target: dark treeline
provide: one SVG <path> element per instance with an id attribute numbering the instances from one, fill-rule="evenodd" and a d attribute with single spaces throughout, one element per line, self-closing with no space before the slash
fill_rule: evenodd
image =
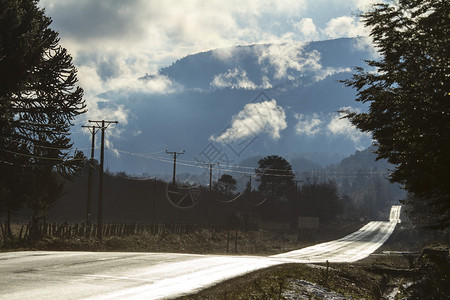
<path id="1" fill-rule="evenodd" d="M 336 187 L 344 205 L 344 209 L 348 215 L 353 215 L 353 217 L 361 216 L 373 219 L 379 219 L 386 215 L 392 205 L 399 205 L 399 200 L 406 198 L 406 192 L 401 188 L 399 184 L 390 182 L 388 178 L 391 170 L 396 167 L 385 160 L 376 160 L 375 148 L 371 147 L 362 151 L 357 151 L 352 155 L 344 159 L 338 164 L 329 166 L 325 168 L 302 172 L 297 176 L 302 178 L 306 183 L 312 180 L 316 182 L 332 182 Z"/>
<path id="2" fill-rule="evenodd" d="M 268 173 L 261 177 L 259 182 L 253 181 L 253 190 L 248 182 L 245 190 L 239 193 L 234 191 L 235 187 L 233 176 L 225 175 L 216 183 L 211 191 L 206 187 L 197 187 L 185 185 L 174 187 L 169 183 L 152 178 L 133 178 L 128 176 L 123 172 L 115 174 L 107 173 L 104 179 L 103 222 L 121 222 L 160 223 L 170 224 L 177 223 L 214 224 L 239 224 L 246 228 L 258 226 L 258 222 L 263 221 L 285 222 L 294 226 L 297 216 L 319 217 L 322 224 L 333 221 L 338 217 L 350 218 L 355 213 L 348 214 L 345 208 L 353 204 L 343 202 L 349 200 L 340 196 L 337 186 L 333 181 L 318 181 L 313 179 L 307 180 L 299 184 L 294 184 L 293 177 L 272 176 Z M 51 222 L 84 222 L 86 218 L 88 172 L 87 167 L 71 181 L 66 184 L 66 188 L 61 198 L 49 212 L 47 220 Z M 94 224 L 97 214 L 97 191 L 96 186 L 93 192 L 94 196 L 91 211 L 91 220 Z M 98 172 L 93 175 L 97 178 Z M 177 193 L 172 192 L 177 189 Z"/>
<path id="3" fill-rule="evenodd" d="M 385 179 L 385 173 L 377 171 L 380 165 L 372 164 L 370 149 L 355 154 L 337 165 L 312 173 L 304 172 L 295 176 L 291 166 L 284 158 L 277 156 L 269 156 L 260 160 L 251 186 L 248 176 L 246 188 L 239 193 L 236 189 L 236 179 L 231 175 L 225 174 L 214 183 L 211 191 L 205 186 L 180 185 L 175 187 L 170 183 L 154 178 L 138 178 L 129 176 L 125 172 L 113 173 L 106 172 L 104 177 L 103 222 L 107 223 L 180 224 L 226 224 L 248 229 L 260 228 L 261 222 L 283 222 L 289 228 L 295 228 L 299 217 L 316 217 L 321 223 L 330 223 L 338 220 L 357 221 L 367 218 L 386 219 L 390 206 L 400 200 L 402 191 Z M 95 225 L 97 218 L 98 188 L 99 165 L 94 163 L 94 183 L 89 217 L 87 212 L 89 165 L 88 163 L 72 178 L 65 181 L 63 192 L 41 217 L 48 222 L 90 223 Z M 30 218 L 30 210 L 18 207 L 12 214 L 13 221 L 27 223 Z M 345 174 L 345 176 L 331 176 L 334 174 Z"/>

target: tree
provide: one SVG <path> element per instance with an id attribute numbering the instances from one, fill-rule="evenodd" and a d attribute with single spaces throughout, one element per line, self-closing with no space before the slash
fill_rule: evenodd
<path id="1" fill-rule="evenodd" d="M 377 4 L 368 12 L 362 15 L 365 25 L 371 28 L 371 36 L 382 57 L 378 60 L 369 60 L 368 65 L 373 69 L 365 70 L 358 68 L 350 80 L 345 81 L 346 85 L 354 88 L 358 91 L 356 101 L 371 104 L 367 113 L 348 112 L 347 118 L 362 131 L 371 132 L 378 147 L 376 151 L 378 159 L 386 159 L 397 167 L 390 176 L 391 181 L 400 183 L 413 197 L 409 197 L 408 205 L 427 205 L 429 213 L 424 224 L 432 228 L 447 228 L 450 224 L 450 163 L 450 96 L 449 63 L 450 51 L 448 46 L 450 35 L 450 2 L 446 0 L 400 0 L 393 3 Z"/>
<path id="2" fill-rule="evenodd" d="M 231 175 L 225 174 L 223 174 L 218 180 L 218 181 L 215 186 L 215 190 L 216 190 L 228 196 L 231 193 L 236 190 L 236 183 L 237 185 L 236 179 L 234 179 Z"/>
<path id="3" fill-rule="evenodd" d="M 301 214 L 304 216 L 309 216 L 320 217 L 322 221 L 328 222 L 334 218 L 337 215 L 342 212 L 342 206 L 336 185 L 333 181 L 322 182 L 312 181 L 308 179 L 302 186 L 300 192 L 301 203 L 300 208 Z"/>
<path id="4" fill-rule="evenodd" d="M 59 45 L 58 33 L 49 28 L 52 19 L 45 16 L 43 10 L 38 8 L 36 0 L 0 0 L 0 141 L 0 157 L 1 173 L 8 171 L 15 176 L 20 173 L 20 179 L 27 178 L 21 185 L 20 195 L 11 192 L 16 188 L 4 176 L 0 177 L 3 195 L 13 195 L 13 201 L 33 198 L 35 195 L 24 196 L 30 191 L 37 191 L 32 186 L 33 182 L 48 179 L 48 183 L 53 182 L 52 178 L 55 171 L 60 175 L 71 176 L 80 168 L 85 158 L 81 152 L 73 151 L 69 131 L 75 117 L 87 111 L 83 96 L 83 90 L 77 86 L 76 70 L 72 63 L 72 59 L 65 49 Z M 60 189 L 58 185 L 49 184 L 49 188 L 54 187 L 57 193 Z M 49 191 L 47 199 L 54 197 L 54 193 Z"/>
<path id="5" fill-rule="evenodd" d="M 270 197 L 279 199 L 285 196 L 290 189 L 295 186 L 294 181 L 294 176 L 291 165 L 283 158 L 277 155 L 271 155 L 259 160 L 258 164 L 258 168 L 255 170 L 257 178 L 256 180 L 260 182 L 258 189 L 265 195 Z"/>

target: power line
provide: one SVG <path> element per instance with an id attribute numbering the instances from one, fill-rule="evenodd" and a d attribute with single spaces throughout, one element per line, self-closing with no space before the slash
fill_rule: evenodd
<path id="1" fill-rule="evenodd" d="M 315 171 L 304 171 L 307 172 L 328 173 L 329 174 L 390 174 L 386 171 L 334 171 L 320 170 Z M 226 165 L 226 167 L 218 166 L 217 169 L 222 170 L 233 171 L 229 169 L 249 169 L 254 170 L 258 167 L 245 166 L 233 165 Z M 182 165 L 191 166 L 202 164 L 198 161 L 182 159 L 177 158 L 177 163 Z M 143 157 L 144 158 L 155 159 L 159 158 L 164 159 L 164 157 L 149 157 L 144 155 L 146 154 L 127 152 L 130 154 Z M 286 171 L 285 169 L 281 169 L 267 168 L 266 171 Z M 152 154 L 154 153 L 150 153 L 150 155 Z M 228 169 L 222 169 L 226 168 Z"/>
<path id="2" fill-rule="evenodd" d="M 34 141 L 30 140 L 26 140 L 24 137 L 25 142 L 27 142 L 31 143 L 34 148 L 38 148 L 54 150 L 70 150 L 71 148 L 72 147 L 67 148 L 59 147 L 55 147 L 39 145 L 34 144 Z M 10 137 L 0 136 L 1 139 L 5 140 L 19 144 L 23 144 L 24 142 L 23 140 L 13 139 L 8 138 Z M 77 148 L 77 150 L 89 149 L 91 148 Z"/>
<path id="3" fill-rule="evenodd" d="M 167 162 L 170 163 L 172 162 L 168 160 L 161 157 L 153 156 L 147 156 L 140 153 L 134 153 L 127 151 L 115 149 L 119 152 L 139 157 L 156 160 L 163 162 Z M 262 174 L 262 173 L 249 172 L 247 171 L 234 170 L 220 167 L 221 168 L 217 168 L 218 170 L 233 173 L 257 175 Z M 190 167 L 202 168 L 203 169 L 207 169 L 209 168 L 203 165 L 199 165 L 197 161 L 196 164 L 192 164 L 184 163 L 177 161 L 178 164 Z M 292 177 L 292 175 L 277 174 L 269 173 L 267 175 L 283 177 Z"/>
<path id="4" fill-rule="evenodd" d="M 6 152 L 11 154 L 23 156 L 27 157 L 40 159 L 45 160 L 58 161 L 67 162 L 69 161 L 61 158 L 59 158 L 45 157 L 28 154 L 16 152 L 4 149 L 0 149 L 0 151 Z M 85 159 L 83 158 L 78 158 L 80 159 L 73 158 L 69 160 L 72 161 L 81 161 Z"/>
<path id="5" fill-rule="evenodd" d="M 348 178 L 355 177 L 361 177 L 361 174 L 367 174 L 367 176 L 373 174 L 377 174 L 381 175 L 385 174 L 389 174 L 389 172 L 375 171 L 344 171 L 340 172 L 320 170 L 321 171 L 306 171 L 301 173 L 310 173 L 314 175 L 331 177 L 330 174 L 336 174 L 342 176 L 333 176 L 332 178 L 345 178 L 341 175 L 350 174 L 357 174 L 354 176 L 347 176 Z M 256 167 L 227 165 L 225 166 L 219 165 L 221 166 L 217 166 L 217 170 L 224 172 L 236 173 L 240 174 L 256 176 L 254 175 L 261 175 L 264 173 L 259 173 L 240 170 L 238 170 L 239 168 L 256 170 Z M 123 150 L 115 149 L 120 153 L 122 153 L 142 158 L 155 160 L 168 163 L 172 163 L 172 161 L 166 158 L 158 156 L 145 154 L 141 153 L 136 153 Z M 184 166 L 204 169 L 208 169 L 208 167 L 202 164 L 197 161 L 193 161 L 177 159 L 177 163 Z M 265 173 L 267 176 L 288 177 L 292 177 L 292 175 L 288 174 Z M 268 169 L 266 170 L 279 171 L 287 171 L 280 169 Z M 184 163 L 186 162 L 192 162 L 190 163 Z M 236 170 L 232 168 L 238 168 Z"/>

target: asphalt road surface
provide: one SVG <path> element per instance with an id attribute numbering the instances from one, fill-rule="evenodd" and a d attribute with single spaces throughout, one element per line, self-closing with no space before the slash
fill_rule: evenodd
<path id="1" fill-rule="evenodd" d="M 392 206 L 389 222 L 370 222 L 358 231 L 338 240 L 268 257 L 250 256 L 227 256 L 160 253 L 77 252 L 61 252 L 33 251 L 0 253 L 0 299 L 168 299 L 194 292 L 228 279 L 259 269 L 289 262 L 301 262 L 316 263 L 328 261 L 333 262 L 352 262 L 368 256 L 386 241 L 400 220 L 400 206 Z"/>

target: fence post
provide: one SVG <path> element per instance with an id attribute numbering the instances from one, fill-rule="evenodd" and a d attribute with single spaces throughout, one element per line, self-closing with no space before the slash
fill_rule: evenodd
<path id="1" fill-rule="evenodd" d="M 229 230 L 227 227 L 227 239 L 226 243 L 227 253 L 229 253 L 229 243 L 230 237 Z"/>
<path id="2" fill-rule="evenodd" d="M 238 230 L 236 226 L 235 233 L 235 248 L 234 252 L 237 253 L 237 246 L 238 234 Z"/>

